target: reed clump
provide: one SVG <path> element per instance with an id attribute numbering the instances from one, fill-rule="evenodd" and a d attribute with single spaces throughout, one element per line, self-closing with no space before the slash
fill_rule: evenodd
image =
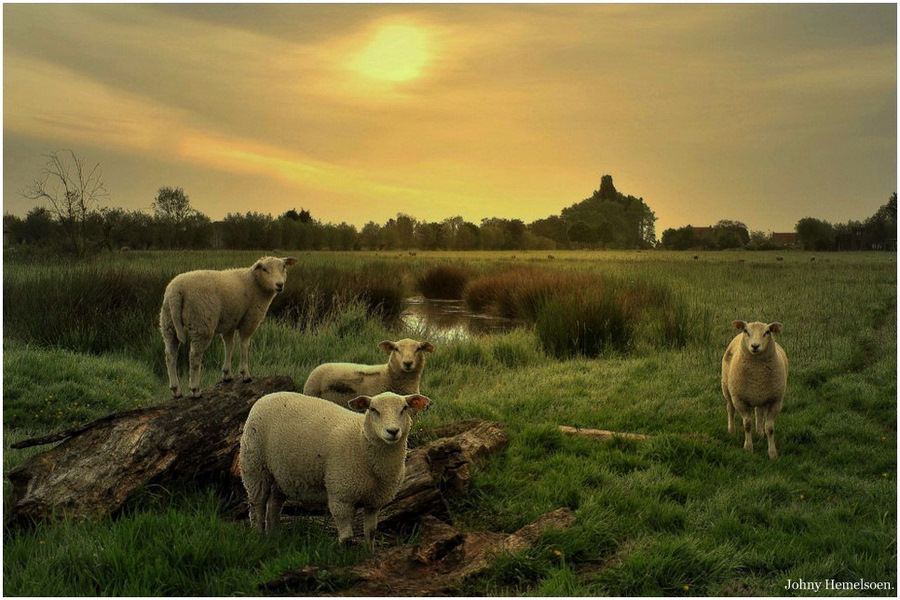
<path id="1" fill-rule="evenodd" d="M 430 268 L 417 276 L 415 282 L 416 288 L 424 297 L 429 299 L 452 300 L 461 300 L 470 277 L 468 272 L 459 266 L 445 263 Z"/>
<path id="2" fill-rule="evenodd" d="M 484 276 L 469 283 L 463 296 L 470 309 L 532 323 L 544 351 L 559 358 L 579 356 L 595 357 L 608 351 L 629 352 L 642 347 L 681 347 L 693 340 L 692 314 L 690 308 L 667 287 L 659 282 L 636 281 L 594 273 L 552 270 L 522 267 Z"/>

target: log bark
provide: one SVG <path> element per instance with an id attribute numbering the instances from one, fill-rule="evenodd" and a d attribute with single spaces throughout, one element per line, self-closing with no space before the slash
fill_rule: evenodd
<path id="1" fill-rule="evenodd" d="M 467 579 L 484 572 L 492 566 L 505 554 L 518 554 L 531 546 L 545 533 L 552 530 L 564 530 L 574 524 L 575 518 L 570 509 L 562 508 L 543 515 L 513 534 L 486 532 L 464 533 L 432 517 L 426 517 L 422 522 L 422 533 L 419 542 L 381 551 L 358 565 L 351 567 L 333 567 L 310 565 L 286 572 L 276 579 L 260 586 L 266 593 L 279 595 L 298 594 L 383 597 L 390 596 L 413 596 L 458 595 Z"/>
<path id="2" fill-rule="evenodd" d="M 115 413 L 81 426 L 74 427 L 58 433 L 17 443 L 18 448 L 66 440 L 51 449 L 32 457 L 9 472 L 12 489 L 11 508 L 7 521 L 18 524 L 56 517 L 94 517 L 114 513 L 141 487 L 149 483 L 163 483 L 209 477 L 221 479 L 231 466 L 247 414 L 257 399 L 268 393 L 296 389 L 290 377 L 275 376 L 256 379 L 250 383 L 235 382 L 221 383 L 206 391 L 201 399 L 179 399 L 152 407 Z"/>

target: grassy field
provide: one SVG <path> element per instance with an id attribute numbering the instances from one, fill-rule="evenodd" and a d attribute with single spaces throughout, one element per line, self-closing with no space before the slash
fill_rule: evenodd
<path id="1" fill-rule="evenodd" d="M 526 553 L 506 558 L 487 574 L 467 583 L 472 595 L 758 595 L 809 595 L 807 591 L 786 589 L 788 582 L 888 582 L 890 590 L 822 590 L 821 595 L 896 595 L 897 523 L 896 254 L 607 252 L 501 253 L 416 253 L 313 253 L 300 255 L 284 296 L 253 339 L 254 375 L 285 374 L 300 385 L 316 363 L 334 360 L 376 363 L 385 360 L 376 343 L 404 336 L 393 317 L 433 266 L 451 264 L 471 281 L 530 270 L 534 277 L 592 278 L 591 297 L 612 288 L 631 329 L 623 344 L 602 344 L 586 354 L 561 352 L 540 332 L 550 321 L 555 332 L 570 325 L 559 314 L 579 315 L 571 307 L 551 312 L 571 290 L 540 300 L 534 323 L 505 334 L 450 341 L 436 340 L 421 387 L 434 401 L 417 428 L 475 416 L 504 422 L 511 437 L 510 447 L 477 472 L 472 490 L 450 507 L 459 528 L 512 532 L 553 508 L 570 506 L 578 520 L 565 534 L 551 534 Z M 33 263 L 5 254 L 3 368 L 4 472 L 41 449 L 9 450 L 10 442 L 134 406 L 145 406 L 168 398 L 162 345 L 155 325 L 163 288 L 172 275 L 185 270 L 250 265 L 260 253 L 155 253 L 129 252 L 78 265 Z M 246 522 L 232 520 L 225 500 L 205 489 L 166 489 L 150 486 L 116 518 L 39 525 L 31 531 L 5 531 L 3 575 L 5 595 L 258 595 L 258 584 L 304 564 L 351 564 L 365 555 L 363 550 L 340 548 L 333 534 L 313 522 L 267 537 L 249 535 Z M 742 434 L 727 435 L 724 401 L 719 388 L 720 361 L 735 319 L 783 322 L 779 341 L 792 361 L 787 394 L 776 428 L 779 459 L 770 461 L 761 442 L 752 456 L 741 450 Z M 649 441 L 600 443 L 560 435 L 559 424 L 650 434 Z M 216 342 L 205 356 L 203 387 L 215 383 L 223 350 Z M 632 290 L 652 290 L 662 312 L 633 300 Z M 673 322 L 684 333 L 658 343 Z"/>

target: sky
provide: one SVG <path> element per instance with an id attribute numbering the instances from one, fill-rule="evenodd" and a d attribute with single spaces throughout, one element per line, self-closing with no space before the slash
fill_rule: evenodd
<path id="1" fill-rule="evenodd" d="M 36 204 L 21 194 L 39 176 L 50 152 L 70 149 L 89 166 L 99 164 L 109 194 L 104 204 L 149 212 L 159 187 L 182 187 L 193 207 L 217 221 L 229 213 L 262 212 L 276 216 L 292 208 L 305 209 L 322 222 L 380 225 L 400 212 L 430 222 L 459 215 L 477 224 L 484 218 L 542 219 L 590 196 L 607 173 L 620 192 L 642 198 L 657 215 L 656 233 L 686 225 L 705 226 L 726 218 L 742 221 L 752 230 L 786 232 L 805 216 L 837 222 L 866 219 L 897 190 L 897 5 L 889 4 L 13 4 L 3 4 L 3 211 L 23 216 Z"/>

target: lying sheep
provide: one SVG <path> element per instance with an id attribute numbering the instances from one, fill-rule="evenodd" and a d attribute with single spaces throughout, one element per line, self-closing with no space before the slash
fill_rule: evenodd
<path id="1" fill-rule="evenodd" d="M 735 407 L 741 415 L 745 434 L 744 449 L 753 452 L 751 408 L 756 412 L 757 432 L 764 431 L 768 442 L 768 454 L 773 460 L 777 455 L 774 437 L 774 421 L 782 407 L 788 372 L 788 359 L 783 349 L 774 339 L 773 334 L 782 332 L 782 323 L 749 323 L 742 321 L 734 321 L 732 326 L 741 331 L 730 343 L 722 359 L 722 390 L 726 400 L 729 433 L 734 433 L 734 413 Z"/>
<path id="2" fill-rule="evenodd" d="M 350 363 L 326 363 L 318 366 L 309 375 L 304 385 L 303 394 L 326 399 L 346 407 L 348 401 L 359 395 L 375 395 L 388 390 L 398 394 L 410 394 L 419 392 L 420 380 L 425 364 L 425 352 L 434 352 L 434 346 L 428 342 L 420 342 L 410 339 L 403 339 L 396 342 L 383 341 L 378 345 L 380 349 L 391 353 L 387 363 L 380 365 L 366 365 Z"/>
<path id="3" fill-rule="evenodd" d="M 170 387 L 176 399 L 182 395 L 176 367 L 177 354 L 180 346 L 190 336 L 190 371 L 189 386 L 193 397 L 200 397 L 200 379 L 202 356 L 216 334 L 221 335 L 225 349 L 223 381 L 232 380 L 232 360 L 235 332 L 239 332 L 241 340 L 241 374 L 244 381 L 251 381 L 248 356 L 250 339 L 262 321 L 275 295 L 282 291 L 287 276 L 286 269 L 298 262 L 295 258 L 262 257 L 251 267 L 220 271 L 200 270 L 183 273 L 173 278 L 166 288 L 160 313 L 160 328 L 166 347 L 165 352 Z"/>
<path id="4" fill-rule="evenodd" d="M 305 504 L 319 505 L 326 504 L 335 521 L 341 543 L 349 541 L 353 534 L 352 525 L 357 508 L 364 509 L 364 534 L 367 548 L 374 549 L 374 534 L 380 509 L 394 498 L 405 475 L 406 442 L 413 416 L 430 402 L 429 398 L 416 394 L 401 396 L 388 391 L 374 397 L 359 396 L 349 403 L 352 408 L 365 411 L 364 415 L 338 406 L 328 401 L 291 392 L 278 392 L 259 398 L 250 411 L 240 444 L 240 464 L 250 506 L 250 523 L 254 529 L 271 531 L 279 525 L 282 506 L 287 498 L 294 498 Z"/>

